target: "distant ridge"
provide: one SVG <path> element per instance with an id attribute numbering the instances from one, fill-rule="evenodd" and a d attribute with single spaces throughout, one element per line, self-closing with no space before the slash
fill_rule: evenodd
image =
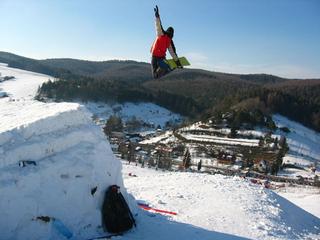
<path id="1" fill-rule="evenodd" d="M 208 71 L 200 69 L 179 69 L 158 80 L 152 80 L 150 64 L 130 60 L 90 61 L 67 58 L 37 60 L 20 56 L 6 52 L 0 52 L 0 63 L 7 63 L 9 66 L 46 74 L 53 76 L 61 80 L 53 83 L 44 84 L 39 91 L 38 98 L 48 97 L 63 100 L 81 99 L 85 101 L 129 101 L 133 102 L 140 101 L 153 102 L 174 111 L 193 118 L 203 118 L 224 111 L 233 111 L 257 109 L 265 113 L 279 113 L 316 130 L 320 132 L 320 79 L 289 79 L 267 74 L 234 74 Z"/>
<path id="2" fill-rule="evenodd" d="M 66 74 L 73 74 L 101 78 L 105 77 L 106 78 L 118 80 L 130 80 L 133 78 L 139 78 L 143 80 L 150 79 L 150 65 L 146 63 L 129 60 L 120 60 L 98 61 L 90 61 L 67 58 L 63 58 L 39 60 L 24 57 L 6 52 L 0 52 L 0 62 L 7 63 L 11 67 L 47 74 L 56 77 L 60 77 Z"/>
<path id="3" fill-rule="evenodd" d="M 7 63 L 10 67 L 14 67 L 56 76 L 63 70 L 69 72 L 76 74 L 94 77 L 108 77 L 117 78 L 126 76 L 120 71 L 126 71 L 127 78 L 128 77 L 133 74 L 142 78 L 145 80 L 151 80 L 151 67 L 149 63 L 133 61 L 134 60 L 118 60 L 96 61 L 92 61 L 67 58 L 56 58 L 41 60 L 37 60 L 6 52 L 0 51 L 0 62 Z M 261 84 L 282 82 L 288 80 L 288 79 L 266 74 L 237 74 L 221 73 L 197 69 L 192 69 L 193 74 L 189 75 L 180 71 L 176 71 L 179 77 L 190 78 L 194 78 L 195 74 L 223 78 L 227 77 Z M 171 74 L 167 77 L 171 76 Z"/>

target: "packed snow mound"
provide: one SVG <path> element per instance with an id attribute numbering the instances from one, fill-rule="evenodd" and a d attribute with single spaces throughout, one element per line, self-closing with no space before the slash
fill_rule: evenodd
<path id="1" fill-rule="evenodd" d="M 22 139 L 28 139 L 34 135 L 38 135 L 63 130 L 83 124 L 90 124 L 90 115 L 84 111 L 79 111 L 80 108 L 78 104 L 70 103 L 49 103 L 45 104 L 35 101 L 31 101 L 15 102 L 9 101 L 1 106 L 0 111 L 1 116 L 2 116 L 0 124 L 0 144 L 2 145 L 10 140 L 11 144 L 15 142 L 17 135 L 21 135 Z"/>
<path id="2" fill-rule="evenodd" d="M 55 239 L 62 239 L 61 234 L 51 224 L 36 218 L 43 216 L 58 219 L 73 233 L 74 238 L 84 238 L 96 235 L 101 229 L 101 216 L 100 211 L 105 189 L 112 184 L 118 184 L 124 192 L 121 171 L 121 162 L 115 159 L 108 143 L 101 129 L 92 123 L 89 112 L 82 106 L 72 103 L 44 103 L 33 101 L 19 101 L 1 100 L 0 107 L 1 120 L 0 125 L 0 210 L 1 214 L 0 225 L 1 239 L 47 239 L 51 237 Z M 30 163 L 23 166 L 25 162 Z"/>
<path id="3" fill-rule="evenodd" d="M 153 239 L 176 239 L 180 238 L 189 239 L 240 239 L 244 238 L 257 239 L 318 239 L 320 235 L 320 219 L 307 212 L 270 190 L 239 177 L 232 177 L 220 175 L 212 175 L 200 173 L 176 172 L 165 172 L 128 165 L 123 166 L 124 181 L 128 191 L 132 193 L 137 200 L 148 204 L 154 208 L 177 212 L 175 216 L 165 219 L 157 215 L 142 215 L 137 220 L 139 224 L 144 229 L 143 233 L 128 234 L 124 239 L 148 239 L 142 236 L 158 236 Z"/>

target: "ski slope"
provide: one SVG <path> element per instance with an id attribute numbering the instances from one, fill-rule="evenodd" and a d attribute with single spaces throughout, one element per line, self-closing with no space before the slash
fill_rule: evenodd
<path id="1" fill-rule="evenodd" d="M 274 119 L 278 127 L 288 127 L 290 130 L 290 132 L 285 134 L 287 139 L 288 147 L 289 145 L 289 150 L 288 154 L 284 158 L 284 162 L 294 164 L 298 166 L 306 168 L 314 165 L 318 162 L 320 162 L 320 149 L 319 145 L 320 141 L 320 133 L 313 130 L 309 129 L 302 125 L 296 122 L 290 120 L 280 115 L 274 115 Z M 311 174 L 301 173 L 300 175 L 308 177 L 313 175 Z M 317 171 L 320 171 L 320 165 L 317 163 Z"/>

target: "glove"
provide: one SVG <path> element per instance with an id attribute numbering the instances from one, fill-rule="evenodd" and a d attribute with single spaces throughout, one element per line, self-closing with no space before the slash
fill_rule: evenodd
<path id="1" fill-rule="evenodd" d="M 160 17 L 159 12 L 159 11 L 157 4 L 155 8 L 154 9 L 156 19 L 157 18 L 159 18 Z"/>
<path id="2" fill-rule="evenodd" d="M 175 60 L 175 62 L 177 66 L 177 68 L 183 68 L 183 67 L 178 59 L 176 62 Z"/>

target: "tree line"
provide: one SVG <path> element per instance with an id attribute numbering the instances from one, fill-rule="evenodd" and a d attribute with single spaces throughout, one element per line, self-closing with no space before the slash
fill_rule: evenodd
<path id="1" fill-rule="evenodd" d="M 172 93 L 161 90 L 150 91 L 142 86 L 125 82 L 121 82 L 110 80 L 104 80 L 81 76 L 77 76 L 75 77 L 68 77 L 68 79 L 61 79 L 52 81 L 50 80 L 42 84 L 37 93 L 36 99 L 40 100 L 44 100 L 47 98 L 54 99 L 57 101 L 62 101 L 66 100 L 71 101 L 77 99 L 85 102 L 88 101 L 117 102 L 121 103 L 128 102 L 153 102 L 161 106 L 186 116 L 194 117 L 203 111 L 202 107 L 190 97 Z"/>
<path id="2" fill-rule="evenodd" d="M 38 89 L 37 99 L 52 98 L 58 100 L 56 101 L 79 99 L 83 101 L 126 102 L 153 102 L 170 110 L 195 119 L 207 118 L 218 113 L 229 112 L 234 112 L 235 119 L 234 123 L 239 125 L 239 122 L 247 121 L 253 124 L 260 124 L 273 113 L 278 113 L 303 124 L 320 132 L 320 81 L 295 83 L 296 84 L 267 85 L 263 86 L 252 84 L 241 84 L 219 81 L 211 82 L 200 79 L 192 83 L 187 81 L 183 81 L 183 86 L 179 87 L 179 82 L 153 82 L 151 88 L 149 84 L 142 84 L 137 81 L 127 82 L 96 78 L 78 75 L 73 75 L 69 73 L 65 75 L 63 79 L 46 82 Z M 200 83 L 201 87 L 191 87 Z"/>

